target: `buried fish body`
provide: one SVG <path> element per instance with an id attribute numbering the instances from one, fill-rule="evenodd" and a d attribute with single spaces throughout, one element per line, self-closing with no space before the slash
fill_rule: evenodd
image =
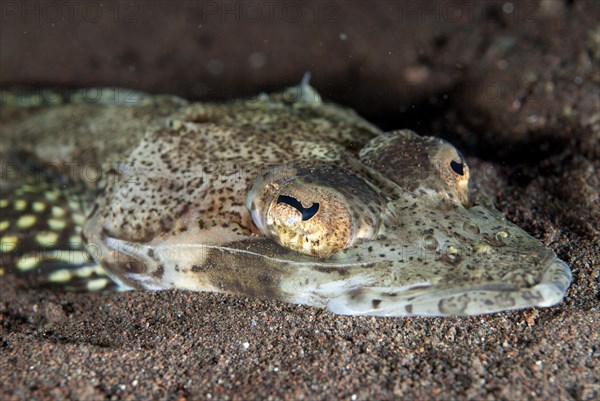
<path id="1" fill-rule="evenodd" d="M 307 82 L 281 93 L 225 103 L 189 103 L 179 98 L 110 89 L 99 90 L 93 98 L 77 91 L 68 99 L 58 98 L 53 105 L 5 93 L 2 114 L 2 158 L 5 168 L 2 180 L 1 221 L 3 271 L 32 276 L 45 268 L 47 282 L 94 290 L 115 283 L 126 289 L 179 289 L 220 292 L 323 307 L 340 314 L 392 316 L 428 315 L 433 316 L 483 314 L 519 308 L 554 305 L 562 299 L 571 281 L 571 269 L 550 250 L 504 217 L 483 198 L 474 196 L 469 167 L 461 154 L 449 142 L 403 130 L 383 133 L 350 110 L 323 101 Z"/>

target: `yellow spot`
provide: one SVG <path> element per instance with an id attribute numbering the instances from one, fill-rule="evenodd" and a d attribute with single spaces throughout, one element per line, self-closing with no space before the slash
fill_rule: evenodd
<path id="1" fill-rule="evenodd" d="M 31 192 L 29 193 L 37 192 L 35 187 L 31 185 L 27 184 L 25 184 L 20 188 L 25 192 Z"/>
<path id="2" fill-rule="evenodd" d="M 90 258 L 89 258 L 87 253 L 77 250 L 57 250 L 53 251 L 44 253 L 44 257 L 48 259 L 59 260 L 64 261 L 71 264 L 85 264 L 90 262 Z"/>
<path id="3" fill-rule="evenodd" d="M 91 266 L 85 266 L 78 269 L 73 272 L 77 277 L 84 278 L 89 277 L 94 273 L 100 276 L 102 276 L 106 274 L 103 268 L 99 265 L 93 265 Z"/>
<path id="4" fill-rule="evenodd" d="M 14 209 L 18 211 L 20 211 L 24 210 L 27 206 L 27 202 L 24 200 L 16 200 L 14 204 Z"/>
<path id="5" fill-rule="evenodd" d="M 90 277 L 94 272 L 94 268 L 90 266 L 85 266 L 74 271 L 73 273 L 78 277 L 83 278 Z"/>
<path id="6" fill-rule="evenodd" d="M 0 199 L 0 208 L 4 208 L 8 206 L 9 203 L 8 200 L 4 199 Z"/>
<path id="7" fill-rule="evenodd" d="M 78 235 L 71 235 L 69 238 L 69 243 L 70 243 L 72 248 L 77 248 L 81 247 L 82 243 L 81 237 Z"/>
<path id="8" fill-rule="evenodd" d="M 12 235 L 10 236 L 4 236 L 0 241 L 0 252 L 6 253 L 8 252 L 12 252 L 16 247 L 18 240 L 17 236 Z"/>
<path id="9" fill-rule="evenodd" d="M 53 232 L 47 231 L 43 231 L 45 232 L 41 232 L 37 233 L 35 237 L 38 244 L 45 246 L 52 246 L 56 245 L 58 238 L 58 234 Z"/>
<path id="10" fill-rule="evenodd" d="M 106 286 L 109 282 L 109 279 L 105 278 L 99 278 L 97 279 L 91 280 L 87 282 L 87 289 L 91 291 L 98 291 L 106 287 Z"/>
<path id="11" fill-rule="evenodd" d="M 77 213 L 72 214 L 72 218 L 75 224 L 79 225 L 83 225 L 85 221 L 85 217 L 81 214 Z"/>
<path id="12" fill-rule="evenodd" d="M 25 271 L 33 269 L 38 263 L 38 259 L 35 254 L 29 254 L 31 255 L 26 255 L 17 261 L 17 268 L 20 270 Z"/>
<path id="13" fill-rule="evenodd" d="M 66 222 L 62 220 L 53 219 L 49 219 L 48 222 L 49 227 L 53 230 L 58 231 L 59 231 L 65 228 L 66 224 Z"/>
<path id="14" fill-rule="evenodd" d="M 49 201 L 53 202 L 57 200 L 59 195 L 60 194 L 56 191 L 47 191 L 45 194 L 45 198 Z"/>
<path id="15" fill-rule="evenodd" d="M 29 228 L 35 224 L 36 220 L 36 216 L 32 215 L 22 215 L 17 221 L 17 227 L 24 229 Z"/>
<path id="16" fill-rule="evenodd" d="M 80 208 L 80 204 L 78 202 L 71 200 L 67 203 L 69 204 L 69 208 L 73 210 L 79 210 Z"/>
<path id="17" fill-rule="evenodd" d="M 46 206 L 43 202 L 35 201 L 37 202 L 33 202 L 32 207 L 34 211 L 40 213 L 44 211 L 46 207 Z"/>
<path id="18" fill-rule="evenodd" d="M 72 272 L 67 269 L 61 269 L 53 272 L 48 276 L 49 281 L 54 282 L 65 282 L 69 281 L 72 277 Z"/>
<path id="19" fill-rule="evenodd" d="M 78 251 L 70 251 L 72 252 L 68 252 L 68 257 L 67 261 L 71 263 L 78 264 L 89 263 L 90 260 L 87 253 L 86 252 Z"/>
<path id="20" fill-rule="evenodd" d="M 2 267 L 0 267 L 0 276 L 3 276 L 5 273 L 5 269 Z"/>
<path id="21" fill-rule="evenodd" d="M 59 218 L 64 216 L 65 214 L 65 209 L 61 207 L 57 206 L 53 206 L 52 209 L 52 215 L 55 217 Z"/>
<path id="22" fill-rule="evenodd" d="M 10 222 L 8 221 L 1 221 L 0 224 L 0 231 L 3 231 L 9 228 L 10 226 Z"/>

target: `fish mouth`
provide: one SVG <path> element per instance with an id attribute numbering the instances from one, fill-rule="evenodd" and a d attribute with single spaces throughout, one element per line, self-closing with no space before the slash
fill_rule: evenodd
<path id="1" fill-rule="evenodd" d="M 530 287 L 519 287 L 514 284 L 500 282 L 444 288 L 434 286 L 406 292 L 394 292 L 392 288 L 370 287 L 362 287 L 358 297 L 347 294 L 331 299 L 326 306 L 332 313 L 348 315 L 393 316 L 463 316 L 485 314 L 534 307 L 550 307 L 561 302 L 572 280 L 572 274 L 568 265 L 555 256 L 544 269 L 540 282 Z"/>
<path id="2" fill-rule="evenodd" d="M 552 306 L 558 303 L 563 299 L 566 292 L 572 281 L 572 273 L 570 267 L 563 261 L 555 257 L 544 270 L 541 282 L 533 288 L 537 289 L 543 296 L 544 301 L 538 305 L 544 307 Z"/>

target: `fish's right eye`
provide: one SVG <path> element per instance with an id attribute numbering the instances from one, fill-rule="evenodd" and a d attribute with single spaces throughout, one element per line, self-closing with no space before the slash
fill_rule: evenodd
<path id="1" fill-rule="evenodd" d="M 344 188 L 355 193 L 361 190 L 369 192 L 367 198 L 373 191 L 359 178 L 350 172 L 332 167 L 323 167 L 317 170 L 305 168 L 301 166 L 293 167 L 278 166 L 268 171 L 256 179 L 249 190 L 246 203 L 255 224 L 265 235 L 273 239 L 281 245 L 296 252 L 319 257 L 326 257 L 350 246 L 358 239 L 372 236 L 379 222 L 378 216 L 363 218 L 368 212 L 356 202 L 358 198 L 346 196 Z M 335 183 L 343 184 L 344 180 L 348 183 L 347 187 L 336 187 Z"/>

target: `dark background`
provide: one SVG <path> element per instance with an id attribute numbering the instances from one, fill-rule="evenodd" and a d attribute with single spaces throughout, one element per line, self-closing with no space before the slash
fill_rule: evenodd
<path id="1" fill-rule="evenodd" d="M 22 85 L 85 87 L 94 86 L 124 86 L 155 93 L 175 94 L 191 100 L 220 100 L 250 96 L 298 83 L 306 70 L 312 73 L 312 83 L 325 98 L 351 107 L 385 128 L 409 127 L 439 135 L 456 134 L 459 123 L 470 130 L 463 140 L 485 147 L 498 151 L 497 140 L 509 140 L 511 145 L 554 139 L 550 145 L 563 146 L 567 138 L 598 134 L 598 57 L 598 31 L 593 28 L 600 15 L 600 6 L 593 1 L 544 0 L 515 2 L 478 0 L 420 1 L 285 1 L 281 2 L 259 1 L 64 1 L 3 1 L 1 6 L 0 79 L 1 86 Z"/>

